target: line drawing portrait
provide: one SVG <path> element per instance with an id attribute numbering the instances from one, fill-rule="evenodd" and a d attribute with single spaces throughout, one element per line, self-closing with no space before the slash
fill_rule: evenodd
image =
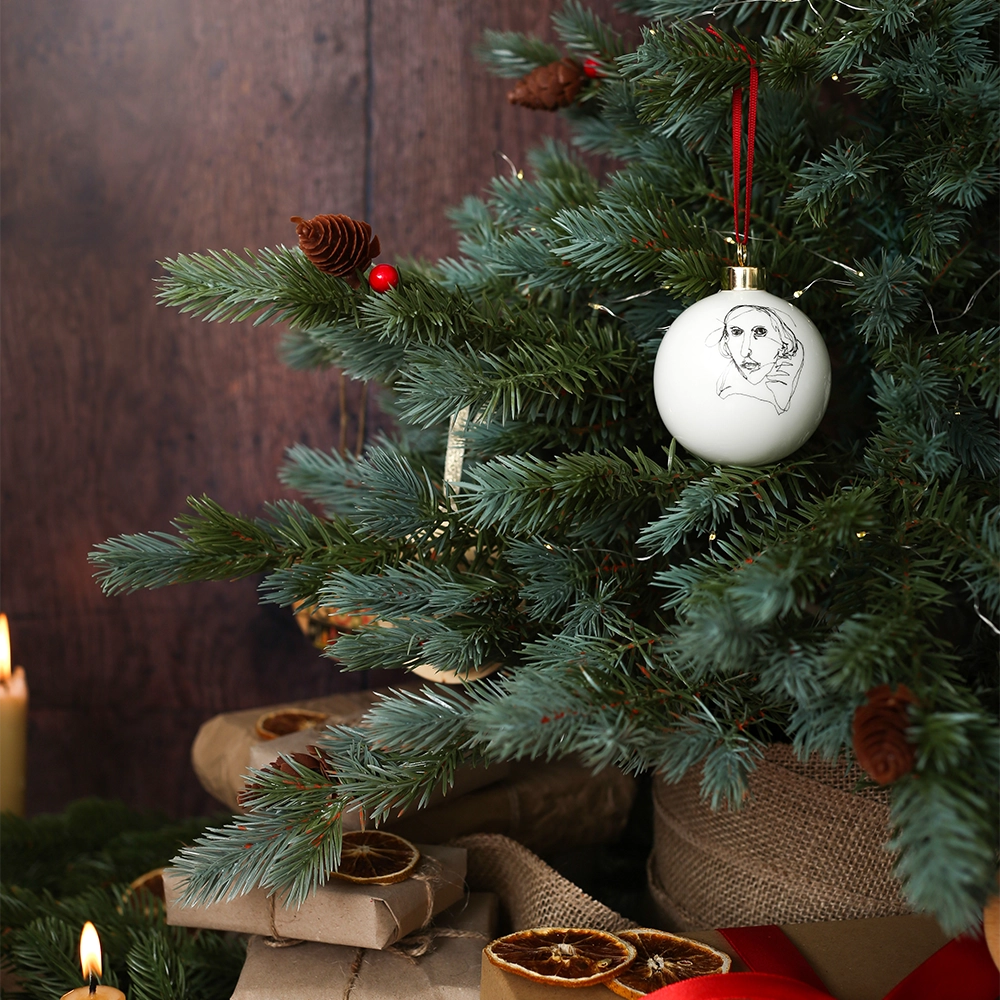
<path id="1" fill-rule="evenodd" d="M 733 395 L 749 396 L 771 404 L 779 415 L 787 411 L 801 374 L 804 360 L 804 347 L 793 331 L 788 320 L 777 311 L 767 306 L 746 304 L 732 307 L 725 316 L 721 333 L 712 334 L 709 345 L 717 343 L 721 354 L 729 361 L 717 383 L 717 394 L 723 398 Z"/>

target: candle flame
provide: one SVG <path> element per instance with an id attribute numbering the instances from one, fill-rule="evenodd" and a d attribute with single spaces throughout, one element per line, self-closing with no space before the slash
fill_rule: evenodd
<path id="1" fill-rule="evenodd" d="M 93 923 L 88 920 L 83 927 L 80 939 L 80 959 L 84 979 L 86 980 L 92 975 L 100 977 L 102 973 L 101 948 L 99 936 Z"/>
<path id="2" fill-rule="evenodd" d="M 0 682 L 5 682 L 11 677 L 11 663 L 9 629 L 6 614 L 0 613 Z"/>

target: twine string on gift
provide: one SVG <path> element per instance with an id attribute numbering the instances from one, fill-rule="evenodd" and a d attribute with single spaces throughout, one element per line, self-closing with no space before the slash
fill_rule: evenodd
<path id="1" fill-rule="evenodd" d="M 356 952 L 349 973 L 348 979 L 345 985 L 341 1000 L 349 1000 L 350 995 L 359 976 L 366 952 L 365 948 L 359 947 Z"/>
<path id="2" fill-rule="evenodd" d="M 384 950 L 405 959 L 412 965 L 417 965 L 416 960 L 433 950 L 436 941 L 440 938 L 454 938 L 477 939 L 489 944 L 490 938 L 481 932 L 447 927 L 426 927 L 412 933 Z"/>
<path id="3" fill-rule="evenodd" d="M 477 939 L 486 943 L 490 940 L 489 936 L 481 932 L 447 927 L 431 927 L 418 930 L 383 951 L 403 958 L 415 967 L 418 963 L 417 959 L 432 951 L 435 941 L 439 938 L 452 938 Z M 359 947 L 354 957 L 342 996 L 342 1000 L 349 1000 L 354 987 L 358 980 L 367 949 Z"/>
<path id="4" fill-rule="evenodd" d="M 284 936 L 277 930 L 275 917 L 276 911 L 276 896 L 272 894 L 268 899 L 269 906 L 268 912 L 271 935 L 263 938 L 264 942 L 268 947 L 277 948 L 291 947 L 302 943 L 304 939 L 298 939 Z"/>
<path id="5" fill-rule="evenodd" d="M 438 859 L 428 855 L 423 855 L 418 867 L 409 877 L 418 882 L 422 882 L 425 888 L 427 907 L 425 916 L 420 926 L 422 928 L 429 924 L 434 914 L 434 903 L 436 891 L 444 885 L 443 874 L 443 865 Z"/>

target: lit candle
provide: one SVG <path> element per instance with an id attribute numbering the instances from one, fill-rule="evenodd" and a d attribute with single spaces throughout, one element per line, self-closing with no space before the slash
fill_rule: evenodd
<path id="1" fill-rule="evenodd" d="M 76 988 L 64 994 L 60 1000 L 89 1000 L 94 997 L 100 1000 L 126 1000 L 126 996 L 122 991 L 110 986 L 97 984 L 97 978 L 102 974 L 101 946 L 98 934 L 92 922 L 87 921 L 82 930 L 80 940 L 80 959 L 84 979 L 89 981 L 89 985 Z"/>
<path id="2" fill-rule="evenodd" d="M 11 659 L 9 631 L 6 614 L 0 614 L 0 810 L 8 810 L 18 815 L 24 815 L 25 792 L 28 691 L 24 670 L 19 665 L 11 672 Z"/>

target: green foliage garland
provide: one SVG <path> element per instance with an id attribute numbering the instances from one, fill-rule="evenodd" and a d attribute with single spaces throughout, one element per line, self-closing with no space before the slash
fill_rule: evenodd
<path id="1" fill-rule="evenodd" d="M 128 883 L 147 872 L 166 864 L 181 846 L 194 840 L 211 820 L 197 818 L 173 823 L 155 814 L 139 814 L 118 802 L 86 798 L 70 805 L 64 813 L 23 819 L 6 812 L 0 815 L 2 962 L 16 976 L 20 992 L 3 992 L 10 996 L 26 996 L 35 1000 L 54 1000 L 81 983 L 78 950 L 80 931 L 86 920 L 94 922 L 102 939 L 103 983 L 121 988 L 133 1000 L 228 1000 L 243 966 L 246 940 L 244 936 L 166 926 L 163 902 L 147 892 L 133 894 Z"/>

